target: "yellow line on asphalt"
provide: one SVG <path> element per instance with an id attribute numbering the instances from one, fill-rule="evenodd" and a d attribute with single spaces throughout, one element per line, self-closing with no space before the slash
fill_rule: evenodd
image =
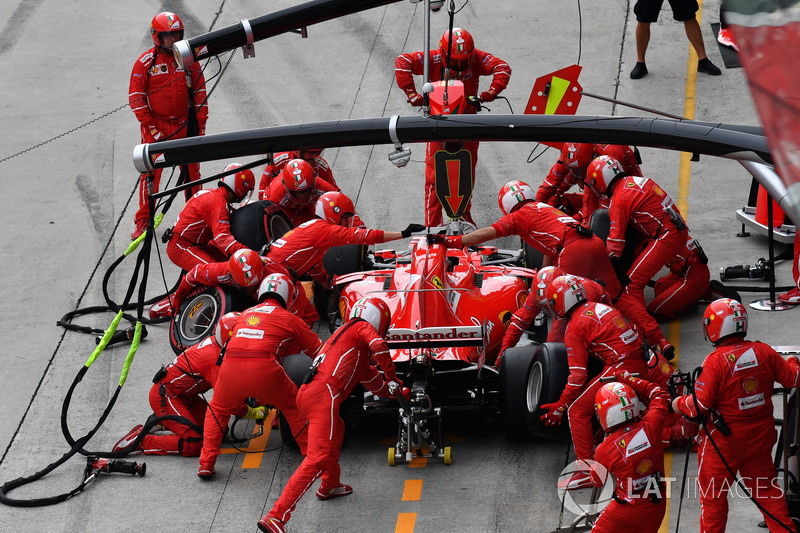
<path id="1" fill-rule="evenodd" d="M 399 513 L 395 531 L 395 533 L 413 533 L 416 519 L 417 513 Z"/>
<path id="2" fill-rule="evenodd" d="M 219 451 L 223 454 L 233 454 L 246 452 L 242 464 L 242 468 L 249 469 L 256 469 L 260 467 L 263 456 L 263 450 L 265 450 L 269 437 L 271 424 L 273 419 L 276 415 L 276 410 L 272 409 L 264 422 L 264 434 L 250 440 L 247 447 L 229 448 L 223 448 Z M 256 425 L 253 430 L 253 434 L 260 428 Z"/>
<path id="3" fill-rule="evenodd" d="M 421 493 L 423 484 L 423 480 L 419 479 L 415 479 L 411 480 L 406 480 L 404 486 L 402 501 L 419 501 L 421 497 Z"/>

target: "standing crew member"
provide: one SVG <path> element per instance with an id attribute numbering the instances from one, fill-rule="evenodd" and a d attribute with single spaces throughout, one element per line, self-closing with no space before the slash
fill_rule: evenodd
<path id="1" fill-rule="evenodd" d="M 529 245 L 555 261 L 563 272 L 602 282 L 610 296 L 617 296 L 621 290 L 620 283 L 606 254 L 606 247 L 601 239 L 557 208 L 535 201 L 535 193 L 529 185 L 520 181 L 512 181 L 503 186 L 497 198 L 503 215 L 495 224 L 464 235 L 448 236 L 437 236 L 437 240 L 444 243 L 448 248 L 459 248 L 476 245 L 489 240 L 510 235 L 518 235 Z"/>
<path id="2" fill-rule="evenodd" d="M 391 321 L 391 313 L 386 303 L 379 298 L 362 298 L 353 305 L 348 322 L 328 339 L 314 363 L 315 372 L 311 381 L 301 387 L 297 396 L 297 406 L 308 421 L 308 453 L 289 481 L 269 513 L 258 521 L 259 530 L 270 533 L 282 533 L 299 500 L 321 475 L 322 480 L 316 495 L 321 501 L 352 494 L 353 488 L 340 482 L 339 456 L 346 425 L 339 414 L 341 404 L 359 383 L 378 396 L 391 397 L 389 384 L 399 387 L 385 338 Z M 376 363 L 385 375 L 379 372 Z"/>
<path id="3" fill-rule="evenodd" d="M 271 274 L 262 281 L 259 291 L 259 304 L 245 311 L 240 318 L 227 345 L 213 396 L 206 414 L 203 428 L 204 440 L 199 462 L 198 477 L 209 478 L 215 474 L 215 463 L 220 451 L 219 446 L 227 427 L 228 419 L 249 396 L 255 398 L 258 405 L 271 405 L 280 410 L 288 422 L 302 454 L 306 454 L 308 434 L 304 429 L 305 420 L 297 409 L 296 402 L 297 387 L 287 374 L 281 363 L 283 357 L 293 352 L 286 351 L 289 346 L 295 346 L 311 357 L 315 357 L 322 343 L 302 320 L 288 310 L 292 307 L 295 288 L 290 277 L 283 274 Z"/>
<path id="4" fill-rule="evenodd" d="M 661 439 L 669 407 L 669 395 L 665 390 L 652 383 L 617 372 L 618 382 L 605 384 L 596 392 L 595 405 L 598 418 L 605 433 L 604 441 L 598 446 L 594 457 L 615 480 L 614 500 L 603 510 L 592 528 L 592 532 L 613 533 L 624 531 L 635 531 L 643 533 L 656 533 L 660 529 L 666 509 L 666 499 L 664 479 L 664 452 Z M 648 407 L 642 418 L 643 404 Z"/>
<path id="5" fill-rule="evenodd" d="M 172 433 L 159 435 L 147 434 L 131 452 L 157 455 L 176 454 L 186 457 L 197 457 L 202 449 L 202 428 L 208 404 L 202 395 L 216 386 L 219 368 L 217 364 L 221 348 L 227 340 L 241 313 L 233 312 L 222 316 L 217 325 L 216 332 L 183 352 L 155 375 L 148 399 L 156 417 L 179 416 L 184 418 L 185 422 L 164 419 L 161 423 Z M 240 417 L 254 419 L 265 419 L 266 409 L 262 406 L 253 408 L 242 403 L 234 414 Z M 130 446 L 143 429 L 143 425 L 137 425 L 113 447 L 114 453 Z"/>
<path id="6" fill-rule="evenodd" d="M 452 40 L 449 31 L 444 32 L 440 41 L 439 50 L 429 50 L 429 70 L 430 80 L 422 80 L 433 82 L 444 80 L 459 80 L 463 82 L 466 97 L 477 97 L 480 76 L 493 76 L 489 90 L 480 93 L 481 102 L 491 102 L 507 87 L 512 71 L 507 63 L 491 54 L 475 48 L 473 39 L 469 32 L 460 28 L 452 28 Z M 395 61 L 395 74 L 397 85 L 407 95 L 408 101 L 414 107 L 423 106 L 423 96 L 418 93 L 413 76 L 424 74 L 424 50 L 400 55 Z M 426 227 L 439 226 L 443 221 L 440 203 L 435 192 L 435 172 L 434 155 L 445 147 L 445 142 L 428 142 L 426 151 L 425 196 Z M 477 153 L 479 143 L 475 141 L 465 141 L 462 146 L 471 153 L 473 179 L 478 158 Z M 469 204 L 465 211 L 464 218 L 473 224 Z M 472 106 L 466 106 L 465 113 L 475 114 L 478 110 Z"/>
<path id="7" fill-rule="evenodd" d="M 637 176 L 626 176 L 619 162 L 607 156 L 600 156 L 591 162 L 587 171 L 586 185 L 611 198 L 609 209 L 610 229 L 606 242 L 609 254 L 614 257 L 621 257 L 626 244 L 625 235 L 629 225 L 635 228 L 644 243 L 641 252 L 637 255 L 627 273 L 630 281 L 617 301 L 617 306 L 635 322 L 643 327 L 648 343 L 658 348 L 668 361 L 674 357 L 674 346 L 668 342 L 655 319 L 646 310 L 644 288 L 657 272 L 678 254 L 686 245 L 689 236 L 687 227 L 680 212 L 668 194 L 652 180 Z"/>
<path id="8" fill-rule="evenodd" d="M 564 338 L 569 369 L 568 382 L 558 401 L 540 406 L 546 412 L 541 418 L 548 425 L 559 425 L 562 421 L 562 415 L 568 410 L 569 422 L 575 453 L 578 460 L 587 460 L 593 457 L 593 435 L 591 423 L 596 392 L 602 385 L 600 378 L 612 375 L 619 371 L 626 371 L 644 376 L 647 372 L 640 338 L 627 319 L 616 309 L 604 304 L 587 301 L 586 292 L 580 279 L 574 276 L 562 276 L 552 281 L 548 293 L 548 303 L 554 316 L 569 318 Z M 581 488 L 591 485 L 590 476 L 577 471 L 567 485 L 568 489 Z M 604 364 L 601 373 L 588 382 L 588 359 L 591 354 Z"/>
<path id="9" fill-rule="evenodd" d="M 190 271 L 197 265 L 225 261 L 238 250 L 246 249 L 246 246 L 236 240 L 231 234 L 230 221 L 231 204 L 243 200 L 253 189 L 255 180 L 252 171 L 246 169 L 226 176 L 220 180 L 217 188 L 202 190 L 192 196 L 178 216 L 175 225 L 171 230 L 167 250 L 168 257 L 183 270 Z M 226 166 L 225 171 L 232 170 L 241 166 L 236 163 Z"/>
<path id="10" fill-rule="evenodd" d="M 735 483 L 726 466 L 737 474 L 760 506 L 770 532 L 795 531 L 783 493 L 775 481 L 777 474 L 771 454 L 777 438 L 772 402 L 773 386 L 776 381 L 786 388 L 794 388 L 800 385 L 800 361 L 793 356 L 785 360 L 769 345 L 756 341 L 745 341 L 748 323 L 746 307 L 736 300 L 722 298 L 709 304 L 704 314 L 703 327 L 705 337 L 716 349 L 704 359 L 701 373 L 695 384 L 694 394 L 677 397 L 672 402 L 673 410 L 691 417 L 708 416 L 717 422 L 705 425 L 700 435 L 697 482 L 700 493 L 700 533 L 725 531 L 728 509 L 728 491 Z"/>
<path id="11" fill-rule="evenodd" d="M 141 126 L 141 143 L 148 143 L 178 139 L 189 136 L 204 135 L 208 115 L 205 80 L 199 63 L 192 65 L 189 74 L 178 64 L 173 55 L 173 43 L 183 39 L 184 27 L 180 18 L 172 12 L 163 12 L 156 15 L 151 22 L 150 33 L 155 46 L 142 54 L 133 66 L 129 88 L 129 104 Z M 147 182 L 146 175 L 140 175 L 139 208 L 135 216 L 135 229 L 131 235 L 133 241 L 147 229 L 149 216 Z M 200 177 L 199 164 L 188 164 L 189 181 L 197 181 Z M 158 192 L 162 169 L 152 171 L 154 192 Z M 187 199 L 192 194 L 187 191 Z"/>

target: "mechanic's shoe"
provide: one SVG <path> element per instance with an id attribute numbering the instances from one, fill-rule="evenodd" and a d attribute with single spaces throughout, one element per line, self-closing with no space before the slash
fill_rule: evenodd
<path id="1" fill-rule="evenodd" d="M 279 417 L 277 413 L 276 413 L 271 422 L 270 429 L 279 429 L 280 427 Z"/>
<path id="2" fill-rule="evenodd" d="M 576 490 L 604 485 L 589 472 L 578 471 L 573 473 L 570 477 L 565 478 L 558 481 L 557 486 L 558 490 Z"/>
<path id="3" fill-rule="evenodd" d="M 675 356 L 675 347 L 664 338 L 662 338 L 658 344 L 658 348 L 661 354 L 667 361 L 671 361 Z"/>
<path id="4" fill-rule="evenodd" d="M 349 485 L 344 484 L 332 489 L 323 489 L 321 486 L 316 493 L 317 498 L 322 500 L 326 500 L 347 495 L 352 494 L 353 490 Z"/>
<path id="5" fill-rule="evenodd" d="M 151 305 L 149 312 L 149 319 L 155 319 L 172 317 L 174 313 L 173 312 L 171 302 L 172 297 L 168 295 L 168 296 L 161 300 Z"/>
<path id="6" fill-rule="evenodd" d="M 112 452 L 117 452 L 129 447 L 143 430 L 143 425 L 139 424 L 133 428 L 121 439 L 116 443 L 112 449 Z M 141 454 L 142 452 L 138 445 L 137 447 L 130 451 L 131 454 Z"/>
<path id="7" fill-rule="evenodd" d="M 782 303 L 795 305 L 800 304 L 800 288 L 796 287 L 791 290 L 778 296 L 779 299 Z"/>
<path id="8" fill-rule="evenodd" d="M 215 468 L 213 463 L 200 463 L 197 474 L 201 479 L 211 479 L 215 474 Z"/>
<path id="9" fill-rule="evenodd" d="M 721 75 L 721 70 L 716 66 L 706 57 L 698 62 L 698 72 L 702 72 L 714 76 Z"/>
<path id="10" fill-rule="evenodd" d="M 285 533 L 284 523 L 278 519 L 270 516 L 266 515 L 259 520 L 257 524 L 260 531 L 267 533 Z"/>
<path id="11" fill-rule="evenodd" d="M 162 432 L 167 431 L 167 430 L 163 423 L 159 422 L 152 426 L 149 432 L 150 434 Z M 146 420 L 145 426 L 149 424 L 153 420 L 159 418 L 155 413 L 151 413 Z"/>
<path id="12" fill-rule="evenodd" d="M 742 301 L 739 293 L 734 289 L 725 285 L 717 280 L 711 280 L 710 282 L 709 289 L 703 299 L 710 301 L 722 298 L 728 298 L 736 300 L 740 302 Z"/>
<path id="13" fill-rule="evenodd" d="M 131 241 L 135 240 L 143 234 L 147 230 L 148 224 L 148 220 L 139 220 L 141 221 L 136 221 L 136 225 L 135 229 L 131 234 Z"/>
<path id="14" fill-rule="evenodd" d="M 647 75 L 648 71 L 645 62 L 637 62 L 630 74 L 630 79 L 640 79 Z"/>
<path id="15" fill-rule="evenodd" d="M 730 29 L 726 28 L 720 30 L 717 36 L 717 41 L 721 44 L 732 48 L 738 52 L 739 50 L 734 38 L 733 34 Z"/>

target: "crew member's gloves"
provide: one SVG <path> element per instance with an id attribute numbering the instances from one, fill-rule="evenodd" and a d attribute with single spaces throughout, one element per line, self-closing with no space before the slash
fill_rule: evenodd
<path id="1" fill-rule="evenodd" d="M 412 93 L 407 94 L 408 100 L 410 104 L 414 107 L 421 107 L 423 104 L 423 96 L 415 92 L 410 92 Z"/>
<path id="2" fill-rule="evenodd" d="M 420 224 L 410 223 L 405 229 L 401 231 L 402 238 L 407 238 L 413 233 L 421 232 L 425 230 L 427 226 Z"/>
<path id="3" fill-rule="evenodd" d="M 464 247 L 462 237 L 461 235 L 448 236 L 442 235 L 432 235 L 433 241 L 434 242 L 445 245 L 448 248 L 459 249 Z"/>
<path id="4" fill-rule="evenodd" d="M 268 410 L 266 406 L 262 406 L 252 407 L 248 406 L 248 412 L 243 418 L 247 419 L 262 420 L 266 418 Z"/>
<path id="5" fill-rule="evenodd" d="M 539 418 L 545 422 L 547 426 L 555 426 L 560 425 L 563 419 L 562 416 L 567 409 L 567 405 L 558 402 L 554 403 L 540 405 L 539 407 L 548 411 Z"/>
<path id="6" fill-rule="evenodd" d="M 492 102 L 496 97 L 496 95 L 494 91 L 490 89 L 490 90 L 481 93 L 480 98 L 481 102 Z"/>

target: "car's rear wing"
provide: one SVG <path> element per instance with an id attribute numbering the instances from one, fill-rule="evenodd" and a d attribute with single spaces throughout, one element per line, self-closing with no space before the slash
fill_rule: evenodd
<path id="1" fill-rule="evenodd" d="M 447 347 L 463 347 L 470 346 L 483 347 L 485 342 L 484 327 L 480 325 L 471 325 L 469 326 L 451 326 L 429 327 L 417 329 L 403 328 L 393 328 L 388 331 L 386 339 L 390 349 L 401 349 Z"/>

